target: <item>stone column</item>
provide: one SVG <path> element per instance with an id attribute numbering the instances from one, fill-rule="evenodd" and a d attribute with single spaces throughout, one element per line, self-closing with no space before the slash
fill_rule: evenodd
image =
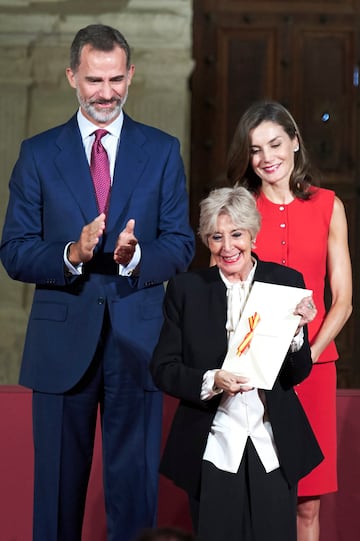
<path id="1" fill-rule="evenodd" d="M 0 45 L 0 84 L 2 90 L 0 96 L 1 125 L 0 144 L 0 207 L 1 219 L 5 214 L 8 197 L 8 179 L 18 153 L 19 141 L 27 135 L 28 97 L 32 81 L 27 55 L 28 43 L 15 43 L 10 39 L 4 39 L 4 34 L 0 31 L 1 36 Z M 1 265 L 0 268 L 0 383 L 14 383 L 17 379 L 20 360 L 20 350 L 22 346 L 24 333 L 28 315 L 27 302 L 29 286 L 9 279 Z"/>

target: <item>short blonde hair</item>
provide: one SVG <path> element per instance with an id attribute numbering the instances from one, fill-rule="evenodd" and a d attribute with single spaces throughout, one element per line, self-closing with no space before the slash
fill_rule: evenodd
<path id="1" fill-rule="evenodd" d="M 240 229 L 249 231 L 252 239 L 254 239 L 260 229 L 261 220 L 260 215 L 257 209 L 254 196 L 244 187 L 237 186 L 214 189 L 207 197 L 200 202 L 200 216 L 198 233 L 203 243 L 208 247 L 208 237 L 216 231 L 217 222 L 219 215 L 226 214 L 231 218 L 235 226 Z"/>

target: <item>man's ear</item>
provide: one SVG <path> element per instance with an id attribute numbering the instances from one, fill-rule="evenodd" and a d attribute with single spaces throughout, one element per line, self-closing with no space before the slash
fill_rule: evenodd
<path id="1" fill-rule="evenodd" d="M 66 76 L 70 85 L 72 88 L 76 88 L 75 75 L 75 74 L 69 66 L 67 69 L 66 67 Z"/>

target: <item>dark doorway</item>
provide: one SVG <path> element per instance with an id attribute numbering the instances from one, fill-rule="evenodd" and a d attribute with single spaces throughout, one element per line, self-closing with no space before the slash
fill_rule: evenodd
<path id="1" fill-rule="evenodd" d="M 249 104 L 258 99 L 269 98 L 278 100 L 291 110 L 298 122 L 313 161 L 322 173 L 321 186 L 333 189 L 345 204 L 349 226 L 349 239 L 355 279 L 357 275 L 360 232 L 359 227 L 359 167 L 357 157 L 359 145 L 359 66 L 360 50 L 358 41 L 359 9 L 351 0 L 319 2 L 310 1 L 287 1 L 266 2 L 255 0 L 248 2 L 229 0 L 194 0 L 193 36 L 195 67 L 191 82 L 192 98 L 190 203 L 192 224 L 195 230 L 198 224 L 199 200 L 207 193 L 224 171 L 227 152 L 237 121 Z M 355 332 L 359 317 L 358 312 L 359 287 L 354 279 L 354 313 L 337 340 L 341 358 L 338 364 L 339 386 L 347 388 L 360 386 L 360 370 Z M 193 266 L 207 266 L 209 258 L 207 251 L 199 241 Z"/>

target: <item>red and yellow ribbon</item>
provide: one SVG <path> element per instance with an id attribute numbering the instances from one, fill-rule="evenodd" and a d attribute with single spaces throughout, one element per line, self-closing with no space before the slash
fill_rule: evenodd
<path id="1" fill-rule="evenodd" d="M 260 320 L 260 316 L 256 311 L 253 315 L 248 318 L 250 330 L 245 336 L 242 341 L 238 347 L 236 354 L 239 356 L 249 347 L 253 336 L 255 327 L 256 327 Z"/>

